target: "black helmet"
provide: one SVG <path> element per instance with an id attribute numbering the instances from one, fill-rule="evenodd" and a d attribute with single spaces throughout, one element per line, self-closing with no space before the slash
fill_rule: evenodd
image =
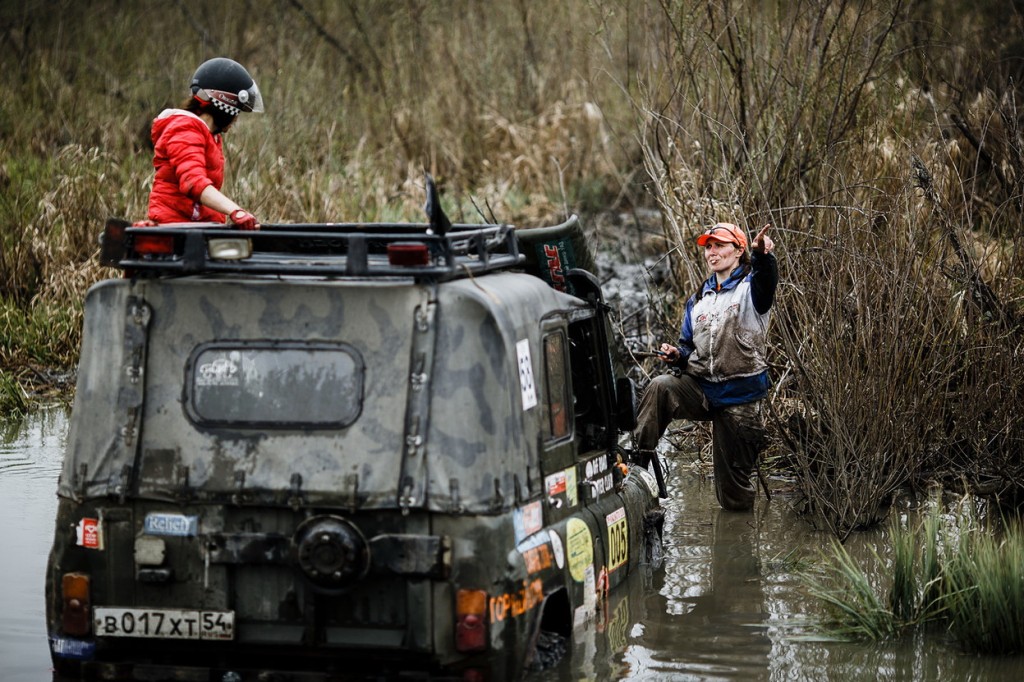
<path id="1" fill-rule="evenodd" d="M 228 58 L 218 57 L 206 61 L 199 66 L 192 78 L 191 85 L 192 94 L 203 102 L 210 102 L 219 109 L 232 116 L 236 115 L 241 111 L 259 113 L 264 111 L 262 98 L 257 84 L 243 66 Z"/>

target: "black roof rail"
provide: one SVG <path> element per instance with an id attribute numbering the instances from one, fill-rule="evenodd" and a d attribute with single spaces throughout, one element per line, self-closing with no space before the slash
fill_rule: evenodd
<path id="1" fill-rule="evenodd" d="M 403 223 L 321 223 L 263 224 L 258 231 L 241 231 L 219 223 L 170 224 L 151 227 L 135 227 L 120 219 L 108 219 L 101 242 L 101 263 L 126 270 L 136 276 L 162 276 L 205 273 L 223 273 L 341 277 L 410 277 L 420 280 L 439 281 L 519 266 L 523 263 L 513 226 L 492 224 L 455 224 L 439 235 L 427 224 Z"/>

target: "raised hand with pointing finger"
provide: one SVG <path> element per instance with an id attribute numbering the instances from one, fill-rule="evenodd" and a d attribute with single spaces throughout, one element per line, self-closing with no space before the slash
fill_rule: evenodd
<path id="1" fill-rule="evenodd" d="M 774 248 L 774 243 L 770 236 L 766 232 L 771 228 L 771 224 L 766 224 L 754 238 L 751 243 L 751 250 L 755 253 L 766 254 L 771 253 Z"/>

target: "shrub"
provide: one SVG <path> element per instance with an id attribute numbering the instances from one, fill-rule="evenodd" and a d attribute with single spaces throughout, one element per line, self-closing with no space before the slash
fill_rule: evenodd
<path id="1" fill-rule="evenodd" d="M 925 25 L 918 13 L 931 10 L 897 4 L 799 3 L 750 7 L 737 14 L 724 7 L 666 3 L 649 33 L 654 58 L 633 99 L 642 125 L 643 159 L 666 222 L 678 298 L 685 298 L 705 276 L 702 260 L 691 255 L 694 236 L 718 220 L 738 221 L 752 232 L 774 222 L 782 281 L 774 314 L 772 359 L 775 387 L 770 403 L 777 448 L 797 473 L 812 521 L 841 538 L 885 519 L 893 493 L 907 485 L 923 487 L 929 477 L 1012 498 L 1024 489 L 1020 452 L 1024 443 L 1024 424 L 1011 409 L 1024 385 L 1022 320 L 1014 308 L 1024 289 L 1012 263 L 1022 244 L 1024 151 L 1010 72 L 981 73 L 975 65 L 997 63 L 992 52 L 971 51 L 969 38 L 994 30 L 993 46 L 1014 44 L 1015 38 L 984 11 L 967 17 L 939 2 L 948 20 Z M 945 26 L 944 48 L 936 53 L 926 26 Z M 929 64 L 929 82 L 923 84 L 922 63 Z"/>

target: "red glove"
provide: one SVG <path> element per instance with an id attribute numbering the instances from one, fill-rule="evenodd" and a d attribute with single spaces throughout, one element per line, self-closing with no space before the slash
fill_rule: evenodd
<path id="1" fill-rule="evenodd" d="M 255 216 L 248 212 L 242 209 L 237 209 L 231 212 L 229 216 L 232 223 L 242 230 L 249 231 L 259 230 L 259 224 Z"/>

